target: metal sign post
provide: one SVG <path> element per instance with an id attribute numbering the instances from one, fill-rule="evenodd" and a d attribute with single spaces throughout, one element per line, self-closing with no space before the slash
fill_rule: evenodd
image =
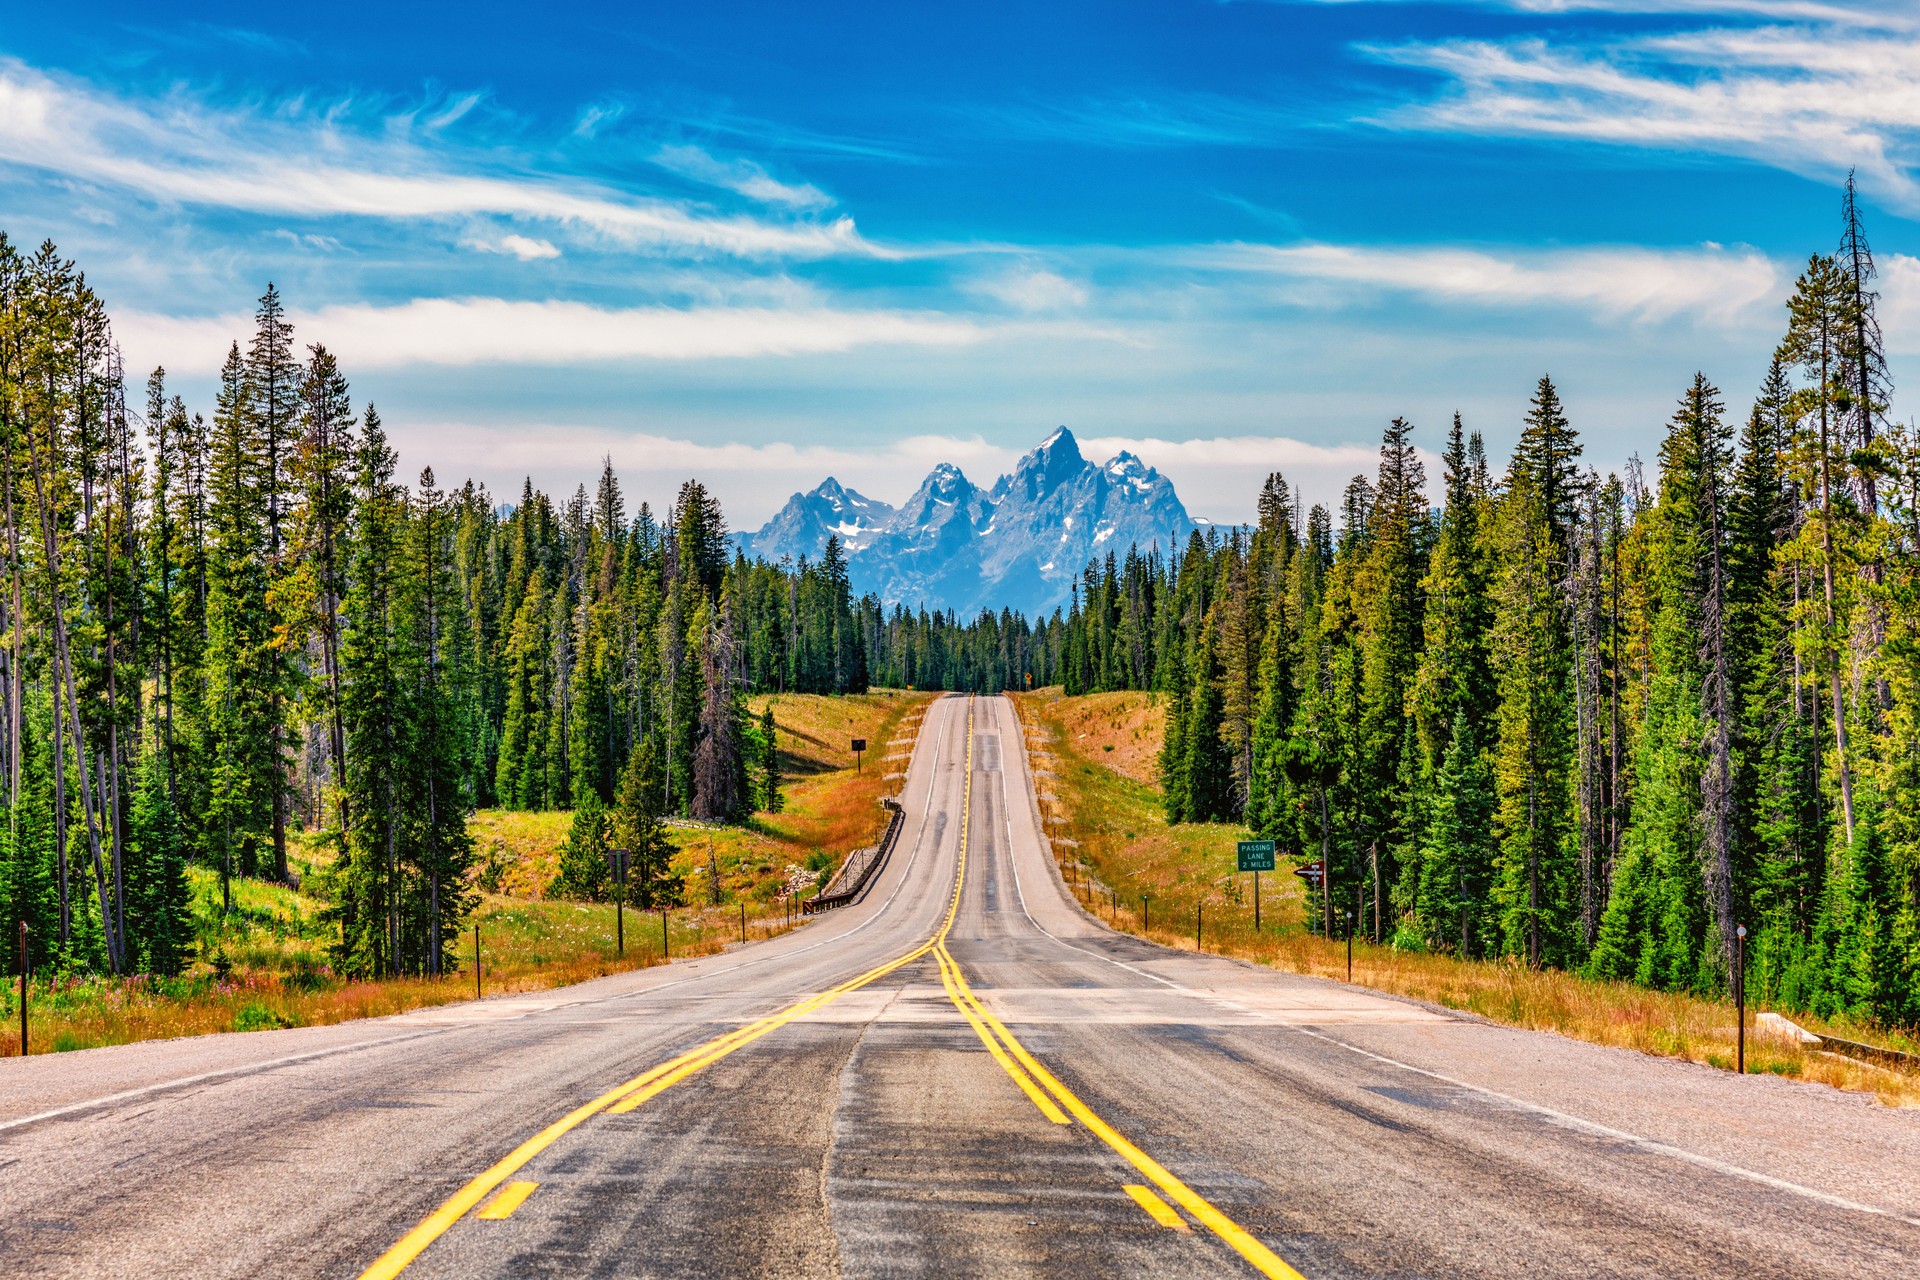
<path id="1" fill-rule="evenodd" d="M 28 935 L 29 927 L 24 920 L 19 923 L 19 971 L 20 993 L 20 1054 L 23 1059 L 27 1056 L 29 1049 L 28 1031 L 29 961 Z"/>
<path id="2" fill-rule="evenodd" d="M 610 871 L 615 887 L 617 953 L 624 957 L 624 889 L 630 862 L 630 850 L 609 849 L 607 854 Z"/>
<path id="3" fill-rule="evenodd" d="M 1747 933 L 1747 928 L 1743 925 L 1736 928 L 1736 953 L 1734 983 L 1738 1027 L 1737 1036 L 1737 1072 L 1745 1075 L 1745 995 L 1744 972 L 1744 946 Z"/>
<path id="4" fill-rule="evenodd" d="M 856 756 L 856 773 L 860 773 L 862 769 L 862 755 L 867 745 L 865 738 L 852 738 L 851 743 L 851 749 Z"/>

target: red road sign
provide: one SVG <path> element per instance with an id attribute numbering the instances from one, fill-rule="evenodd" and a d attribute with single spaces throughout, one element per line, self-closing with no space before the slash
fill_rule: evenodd
<path id="1" fill-rule="evenodd" d="M 1324 876 L 1324 863 L 1320 859 L 1304 864 L 1294 870 L 1294 874 L 1312 882 L 1318 883 Z"/>

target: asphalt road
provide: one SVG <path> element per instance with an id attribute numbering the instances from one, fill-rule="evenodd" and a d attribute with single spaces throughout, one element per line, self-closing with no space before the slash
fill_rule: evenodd
<path id="1" fill-rule="evenodd" d="M 1731 1074 L 1509 1029 L 1368 992 L 1114 936 L 1073 903 L 1044 851 L 1018 728 L 1004 700 L 947 697 L 930 711 L 902 792 L 908 822 L 894 855 L 860 903 L 779 939 L 564 989 L 334 1027 L 210 1037 L 0 1062 L 0 1274 L 62 1276 L 1215 1275 L 1398 1276 L 1912 1276 L 1920 1266 L 1920 1116 L 1819 1087 Z"/>

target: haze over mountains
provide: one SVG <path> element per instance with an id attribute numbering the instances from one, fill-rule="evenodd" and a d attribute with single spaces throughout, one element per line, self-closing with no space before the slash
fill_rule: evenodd
<path id="1" fill-rule="evenodd" d="M 784 556 L 820 558 L 829 535 L 838 535 L 846 551 L 854 593 L 874 592 L 887 604 L 957 610 L 964 618 L 984 608 L 1010 607 L 1033 617 L 1067 605 L 1073 583 L 1090 557 L 1182 543 L 1195 526 L 1169 480 L 1127 451 L 1097 465 L 1085 459 L 1072 433 L 1062 426 L 1018 462 L 1014 470 L 983 490 L 950 463 L 937 466 L 908 500 L 897 508 L 847 489 L 831 477 L 808 493 L 796 493 L 757 533 L 736 535 L 743 550 L 775 561 Z"/>

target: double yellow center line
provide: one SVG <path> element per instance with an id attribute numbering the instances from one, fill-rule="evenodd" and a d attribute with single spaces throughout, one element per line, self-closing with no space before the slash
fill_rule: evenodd
<path id="1" fill-rule="evenodd" d="M 932 953 L 951 1001 L 1001 1066 L 1050 1122 L 1068 1126 L 1075 1118 L 1262 1273 L 1287 1280 L 1304 1278 L 1245 1230 L 1113 1129 L 1039 1063 L 973 992 L 945 944 L 955 921 L 964 885 L 970 838 L 974 710 L 968 699 L 965 775 L 957 865 L 951 899 L 941 926 L 926 943 L 860 975 L 685 1052 L 596 1097 L 538 1132 L 465 1186 L 408 1233 L 362 1273 L 361 1280 L 388 1280 L 399 1275 L 429 1246 L 557 1140 L 597 1114 L 626 1114 L 665 1090 L 763 1036 Z M 533 1190 L 531 1183 L 514 1183 L 515 1207 Z"/>

